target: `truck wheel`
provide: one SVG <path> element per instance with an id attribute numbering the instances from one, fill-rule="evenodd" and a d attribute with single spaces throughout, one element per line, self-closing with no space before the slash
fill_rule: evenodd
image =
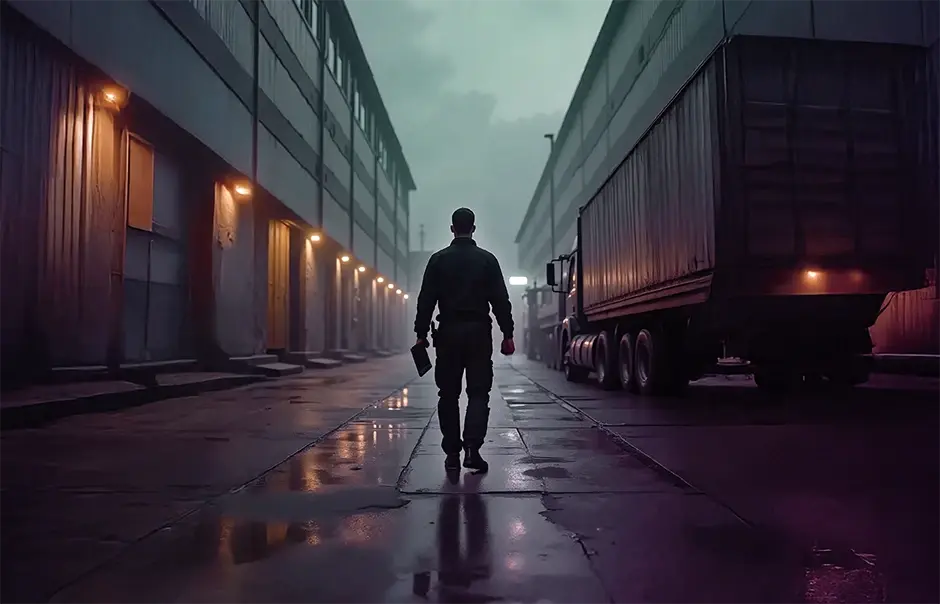
<path id="1" fill-rule="evenodd" d="M 664 392 L 668 377 L 666 374 L 669 370 L 668 363 L 668 357 L 665 340 L 661 331 L 652 332 L 643 328 L 637 335 L 635 349 L 635 360 L 634 364 L 638 391 L 644 395 L 657 395 Z"/>
<path id="2" fill-rule="evenodd" d="M 629 392 L 637 392 L 637 380 L 635 370 L 635 337 L 630 333 L 626 333 L 620 338 L 619 349 L 619 377 L 622 388 Z"/>
<path id="3" fill-rule="evenodd" d="M 589 375 L 588 371 L 580 367 L 575 366 L 570 363 L 569 356 L 569 343 L 566 335 L 562 341 L 562 346 L 558 353 L 561 359 L 561 364 L 567 381 L 578 383 L 585 381 Z"/>
<path id="4" fill-rule="evenodd" d="M 617 349 L 612 345 L 612 338 L 606 330 L 600 333 L 596 341 L 595 368 L 599 385 L 606 390 L 613 390 L 621 386 L 617 372 L 618 365 L 616 357 Z"/>
<path id="5" fill-rule="evenodd" d="M 586 369 L 572 365 L 566 361 L 564 363 L 564 371 L 567 382 L 581 383 L 587 380 L 589 373 Z"/>

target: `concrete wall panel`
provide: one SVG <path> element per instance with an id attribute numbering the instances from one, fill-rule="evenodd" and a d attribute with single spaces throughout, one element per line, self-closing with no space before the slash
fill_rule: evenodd
<path id="1" fill-rule="evenodd" d="M 395 267 L 391 256 L 380 248 L 378 252 L 378 271 L 388 279 L 392 278 Z"/>
<path id="2" fill-rule="evenodd" d="M 258 182 L 310 225 L 318 224 L 318 214 L 317 183 L 313 176 L 296 161 L 287 150 L 267 128 L 260 126 L 258 144 Z"/>
<path id="3" fill-rule="evenodd" d="M 357 173 L 355 179 L 353 191 L 356 202 L 361 211 L 372 221 L 375 222 L 375 207 L 374 198 L 369 187 L 362 180 Z"/>
<path id="4" fill-rule="evenodd" d="M 263 351 L 266 325 L 266 268 L 260 274 L 257 270 L 259 263 L 256 258 L 260 249 L 266 250 L 266 236 L 258 237 L 262 232 L 266 234 L 268 225 L 260 216 L 256 216 L 256 208 L 249 202 L 237 202 L 227 188 L 221 185 L 216 187 L 213 257 L 213 279 L 215 306 L 215 330 L 217 342 L 223 351 L 232 356 L 250 355 Z M 266 253 L 262 258 L 266 267 Z"/>
<path id="5" fill-rule="evenodd" d="M 336 241 L 345 248 L 349 248 L 350 242 L 349 214 L 339 204 L 328 191 L 324 191 L 323 209 L 324 229 L 327 235 Z"/>
<path id="6" fill-rule="evenodd" d="M 365 263 L 370 266 L 374 264 L 374 242 L 372 236 L 360 226 L 358 224 L 354 225 L 353 248 L 353 252 L 357 260 Z"/>
<path id="7" fill-rule="evenodd" d="M 319 152 L 319 138 L 320 122 L 314 110 L 271 47 L 267 42 L 262 41 L 259 57 L 259 84 L 262 90 L 266 94 L 308 145 L 315 151 Z"/>
<path id="8" fill-rule="evenodd" d="M 309 239 L 305 241 L 303 258 L 304 276 L 305 324 L 306 332 L 305 336 L 306 350 L 311 351 L 324 351 L 326 343 L 326 314 L 325 297 L 326 285 L 324 281 L 324 273 L 317 257 L 322 254 L 322 248 L 315 246 Z"/>
<path id="9" fill-rule="evenodd" d="M 304 21 L 295 2 L 286 2 L 282 0 L 264 0 L 264 5 L 268 10 L 307 74 L 311 76 L 315 85 L 318 85 L 319 61 L 319 50 L 314 38 L 314 34 Z M 200 0 L 212 4 L 226 4 L 217 0 Z M 236 1 L 228 0 L 232 3 L 241 4 Z"/>
<path id="10" fill-rule="evenodd" d="M 327 71 L 324 82 L 325 103 L 336 119 L 337 127 L 342 133 L 346 141 L 351 139 L 350 124 L 350 111 L 345 96 L 341 91 L 334 77 Z"/>
<path id="11" fill-rule="evenodd" d="M 231 53 L 246 72 L 251 74 L 254 70 L 254 26 L 250 17 L 242 3 L 234 0 L 225 1 L 211 0 L 190 0 L 196 10 L 206 21 L 223 42 Z"/>
<path id="12" fill-rule="evenodd" d="M 357 126 L 354 133 L 355 140 L 354 145 L 355 152 L 358 157 L 364 166 L 370 178 L 375 178 L 375 160 L 372 150 L 361 129 Z"/>

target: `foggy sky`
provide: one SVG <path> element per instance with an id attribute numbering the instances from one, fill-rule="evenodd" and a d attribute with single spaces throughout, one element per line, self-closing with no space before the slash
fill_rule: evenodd
<path id="1" fill-rule="evenodd" d="M 477 242 L 498 255 L 507 275 L 518 267 L 514 239 L 548 155 L 549 143 L 542 136 L 558 129 L 609 4 L 608 0 L 347 0 L 349 10 L 417 184 L 411 207 L 411 249 L 419 249 L 418 225 L 425 224 L 427 250 L 448 244 L 450 212 L 463 205 L 477 212 Z"/>

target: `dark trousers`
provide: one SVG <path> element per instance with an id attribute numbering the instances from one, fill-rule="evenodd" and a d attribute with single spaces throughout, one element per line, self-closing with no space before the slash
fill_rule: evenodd
<path id="1" fill-rule="evenodd" d="M 435 369 L 435 380 L 439 390 L 438 413 L 443 437 L 442 448 L 446 454 L 459 453 L 463 447 L 478 449 L 483 445 L 486 433 L 489 411 L 489 395 L 493 381 L 493 365 L 492 361 L 493 345 L 491 327 L 484 323 L 455 323 L 441 326 L 435 337 L 436 358 Z M 460 435 L 459 401 L 464 373 L 466 373 L 468 404 L 464 423 L 463 440 Z"/>

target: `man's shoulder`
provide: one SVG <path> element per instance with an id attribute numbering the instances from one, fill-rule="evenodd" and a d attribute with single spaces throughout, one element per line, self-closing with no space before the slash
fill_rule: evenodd
<path id="1" fill-rule="evenodd" d="M 489 261 L 498 263 L 498 259 L 493 253 L 486 249 L 481 247 L 477 247 L 478 253 Z"/>

